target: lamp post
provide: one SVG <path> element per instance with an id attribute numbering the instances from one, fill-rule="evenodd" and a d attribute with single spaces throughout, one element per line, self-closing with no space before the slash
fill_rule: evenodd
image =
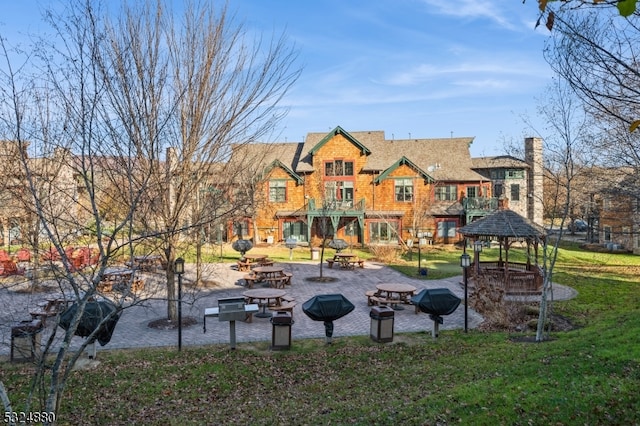
<path id="1" fill-rule="evenodd" d="M 482 245 L 483 245 L 482 241 L 478 240 L 477 239 L 474 243 L 474 261 L 476 269 L 476 273 L 479 274 L 480 270 L 479 261 L 479 256 L 482 251 Z"/>
<path id="2" fill-rule="evenodd" d="M 420 232 L 418 232 L 416 236 L 417 236 L 418 240 L 418 275 L 420 275 L 421 271 L 421 244 L 420 244 L 422 237 L 423 234 Z"/>
<path id="3" fill-rule="evenodd" d="M 178 276 L 178 350 L 181 351 L 182 341 L 182 276 L 184 272 L 184 259 L 180 257 L 175 260 L 174 265 L 174 271 Z"/>
<path id="4" fill-rule="evenodd" d="M 220 247 L 220 259 L 222 259 L 223 255 L 223 238 L 224 224 L 220 224 L 219 226 L 219 230 L 218 239 Z"/>
<path id="5" fill-rule="evenodd" d="M 460 264 L 463 269 L 464 294 L 464 301 L 465 305 L 464 316 L 464 332 L 466 333 L 468 330 L 468 268 L 470 265 L 470 256 L 465 252 L 461 256 L 460 260 Z"/>

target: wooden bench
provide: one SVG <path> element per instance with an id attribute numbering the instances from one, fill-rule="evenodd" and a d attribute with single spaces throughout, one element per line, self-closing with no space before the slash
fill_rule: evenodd
<path id="1" fill-rule="evenodd" d="M 272 277 L 266 278 L 266 281 L 268 281 L 271 288 L 283 289 L 289 279 L 285 276 L 281 276 L 279 277 Z"/>
<path id="2" fill-rule="evenodd" d="M 335 261 L 334 259 L 327 259 L 326 261 L 328 264 L 329 268 L 333 269 L 333 265 Z"/>
<path id="3" fill-rule="evenodd" d="M 283 303 L 282 304 L 278 306 L 270 307 L 269 310 L 276 312 L 283 311 L 291 313 L 292 319 L 293 317 L 293 310 L 296 305 L 296 302 L 292 301 L 287 302 Z"/>
<path id="4" fill-rule="evenodd" d="M 295 298 L 293 296 L 286 294 L 281 298 L 281 299 L 286 302 L 291 302 L 295 301 Z"/>
<path id="5" fill-rule="evenodd" d="M 357 264 L 359 268 L 364 268 L 364 260 L 359 259 L 355 261 Z"/>
<path id="6" fill-rule="evenodd" d="M 256 275 L 252 274 L 246 274 L 242 277 L 245 281 L 245 286 L 249 288 L 253 288 L 255 282 L 259 281 L 259 279 Z"/>
<path id="7" fill-rule="evenodd" d="M 293 274 L 288 272 L 284 272 L 285 281 L 285 285 L 291 285 L 291 280 L 293 276 Z"/>
<path id="8" fill-rule="evenodd" d="M 251 263 L 247 262 L 249 261 L 244 261 L 238 260 L 237 263 L 238 271 L 243 272 L 247 272 L 251 270 Z"/>
<path id="9" fill-rule="evenodd" d="M 266 258 L 259 261 L 259 266 L 272 266 L 274 265 L 274 261 L 273 260 L 269 258 Z"/>
<path id="10" fill-rule="evenodd" d="M 392 307 L 392 308 L 396 305 L 400 303 L 402 303 L 402 301 L 398 299 L 391 299 L 383 298 L 378 296 L 374 296 L 370 298 L 372 305 L 388 305 Z"/>
<path id="11" fill-rule="evenodd" d="M 370 306 L 374 306 L 374 304 L 372 298 L 377 298 L 378 291 L 376 290 L 367 290 L 365 294 L 367 298 L 367 305 Z"/>

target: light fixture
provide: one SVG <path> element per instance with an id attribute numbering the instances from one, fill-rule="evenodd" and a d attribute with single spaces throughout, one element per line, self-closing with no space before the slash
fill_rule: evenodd
<path id="1" fill-rule="evenodd" d="M 468 269 L 471 263 L 469 255 L 465 251 L 461 256 L 460 260 L 460 264 L 463 269 L 464 293 L 464 302 L 465 306 L 464 315 L 464 332 L 467 333 L 468 329 Z"/>
<path id="2" fill-rule="evenodd" d="M 184 263 L 185 263 L 184 259 L 180 257 L 181 258 L 177 258 L 174 263 L 174 272 L 179 275 L 183 274 L 184 272 Z"/>
<path id="3" fill-rule="evenodd" d="M 471 262 L 471 258 L 467 253 L 463 253 L 461 256 L 460 261 L 460 265 L 462 268 L 466 268 L 470 266 Z"/>
<path id="4" fill-rule="evenodd" d="M 184 273 L 184 258 L 180 257 L 174 260 L 174 271 L 178 276 L 178 350 L 181 351 L 182 341 L 182 276 Z"/>

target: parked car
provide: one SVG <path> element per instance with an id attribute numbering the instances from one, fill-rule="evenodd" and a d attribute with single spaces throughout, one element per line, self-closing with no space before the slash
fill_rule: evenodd
<path id="1" fill-rule="evenodd" d="M 584 221 L 580 219 L 576 219 L 576 220 L 569 224 L 568 229 L 572 232 L 583 232 L 587 231 L 588 228 L 588 224 Z"/>

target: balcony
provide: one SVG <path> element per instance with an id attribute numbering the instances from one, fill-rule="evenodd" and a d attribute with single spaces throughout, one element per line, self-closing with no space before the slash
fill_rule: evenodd
<path id="1" fill-rule="evenodd" d="M 463 199 L 463 207 L 467 216 L 483 216 L 497 210 L 498 206 L 498 198 L 478 197 L 468 197 Z"/>
<path id="2" fill-rule="evenodd" d="M 315 199 L 309 199 L 308 204 L 308 208 L 309 212 L 323 212 L 329 214 L 333 212 L 339 212 L 347 214 L 352 213 L 363 213 L 365 209 L 365 198 L 355 203 L 353 200 L 328 200 L 319 206 L 316 206 Z"/>

